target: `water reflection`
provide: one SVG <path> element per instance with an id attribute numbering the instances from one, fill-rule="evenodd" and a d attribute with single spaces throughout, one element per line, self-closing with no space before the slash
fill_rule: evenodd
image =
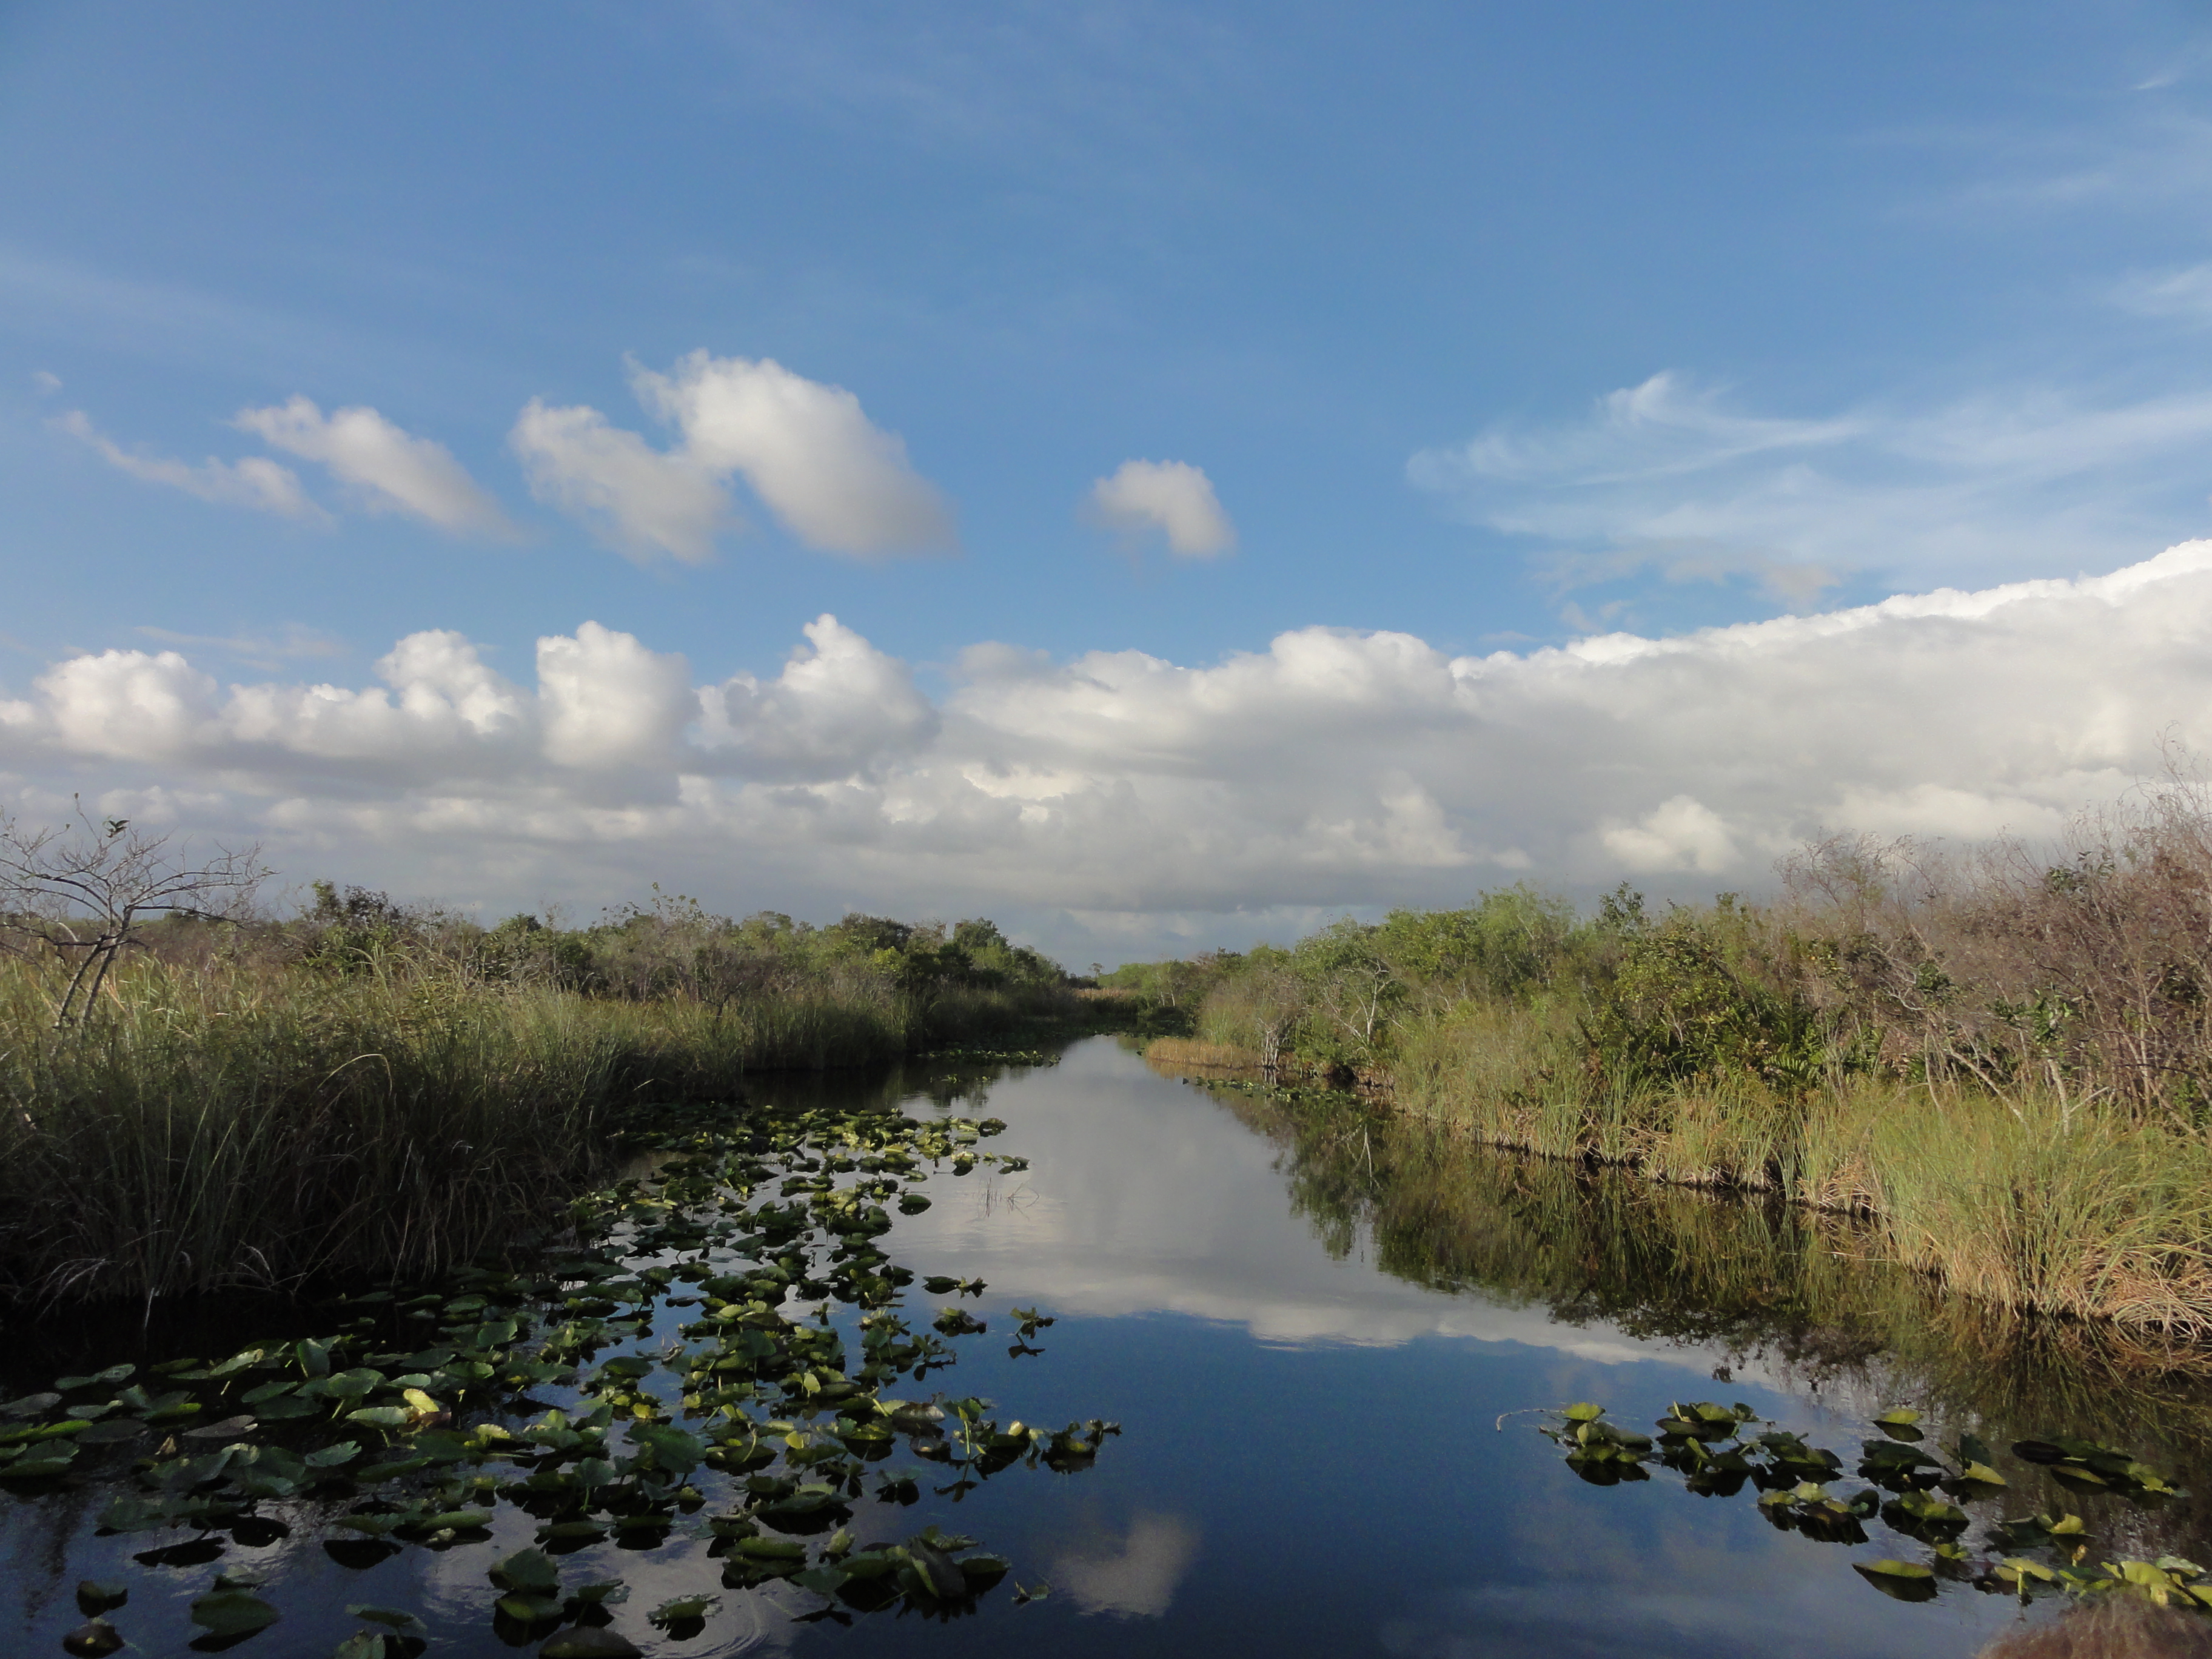
<path id="1" fill-rule="evenodd" d="M 1910 1551 L 1886 1534 L 1856 1552 L 1773 1528 L 1746 1498 L 1698 1498 L 1670 1479 L 1602 1490 L 1581 1484 L 1525 1422 L 1492 1427 L 1501 1413 L 1579 1398 L 1603 1400 L 1619 1422 L 1647 1424 L 1674 1397 L 1740 1398 L 1821 1443 L 1852 1449 L 1856 1415 L 1908 1398 L 1996 1440 L 2072 1430 L 2127 1442 L 2203 1487 L 2212 1414 L 2202 1389 L 2148 1353 L 2077 1328 L 2025 1327 L 1936 1297 L 1924 1281 L 1864 1256 L 1850 1231 L 1783 1208 L 1744 1205 L 1504 1157 L 1369 1114 L 1191 1090 L 1105 1038 L 1075 1045 L 1058 1066 L 992 1076 L 927 1064 L 873 1078 L 766 1079 L 760 1091 L 795 1100 L 998 1114 L 1026 1170 L 932 1173 L 927 1212 L 898 1219 L 887 1248 L 919 1275 L 908 1307 L 927 1322 L 926 1276 L 988 1280 L 985 1295 L 959 1303 L 990 1324 L 950 1373 L 901 1391 L 946 1387 L 1005 1402 L 1036 1422 L 1114 1417 L 1127 1430 L 1088 1473 L 929 1492 L 912 1508 L 860 1501 L 851 1524 L 860 1544 L 937 1524 L 986 1539 L 1049 1597 L 1015 1606 L 1009 1587 L 959 1624 L 805 1622 L 821 1603 L 797 1587 L 727 1592 L 702 1638 L 680 1644 L 623 1622 L 655 1658 L 757 1650 L 877 1655 L 1396 1654 L 1413 1659 L 1600 1655 L 1966 1656 L 2021 1618 L 2016 1607 L 1960 1589 L 1916 1607 L 1884 1601 L 1847 1569 L 1850 1559 Z M 300 1614 L 245 1653 L 319 1653 L 349 1601 L 421 1607 L 452 1632 L 441 1652 L 492 1655 L 482 1551 L 407 1552 L 364 1572 L 339 1569 L 306 1535 L 256 1554 Z M 146 1539 L 90 1535 L 90 1498 L 8 1514 L 9 1651 L 53 1651 L 75 1578 L 106 1575 Z M 574 1559 L 576 1574 L 626 1578 L 635 1608 L 720 1585 L 702 1537 L 679 1531 L 653 1548 L 597 1547 Z M 2207 1558 L 2191 1504 L 2153 1516 L 2097 1517 L 2100 1547 Z M 2006 1512 L 2083 1504 L 2022 1472 Z M 161 1575 L 146 1601 L 204 1588 L 205 1565 Z M 1059 1321 L 1018 1345 L 1010 1309 L 1032 1305 Z M 529 1541 L 527 1521 L 502 1516 L 499 1548 Z"/>
<path id="2" fill-rule="evenodd" d="M 1054 1592 L 1066 1595 L 1083 1613 L 1155 1618 L 1166 1613 L 1183 1578 L 1199 1553 L 1199 1534 L 1187 1521 L 1173 1515 L 1140 1514 L 1131 1522 L 1124 1536 L 1082 1551 L 1066 1553 L 1054 1559 L 1052 1568 Z"/>

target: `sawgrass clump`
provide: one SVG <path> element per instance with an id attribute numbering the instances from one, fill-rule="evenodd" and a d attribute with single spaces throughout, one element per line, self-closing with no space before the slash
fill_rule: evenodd
<path id="1" fill-rule="evenodd" d="M 41 1300 L 155 1297 L 243 1285 L 285 1287 L 336 1274 L 429 1275 L 562 1218 L 568 1198 L 605 1171 L 608 1133 L 641 1109 L 681 1102 L 739 1103 L 748 1072 L 881 1064 L 933 1044 L 967 1043 L 1060 1010 L 1067 994 L 987 924 L 962 924 L 965 939 L 872 919 L 837 930 L 723 922 L 685 904 L 627 915 L 596 934 L 512 924 L 486 931 L 367 895 L 322 890 L 317 908 L 291 922 L 244 928 L 168 927 L 118 965 L 90 1015 L 57 1028 L 55 997 L 65 965 L 28 955 L 0 958 L 0 1297 Z"/>

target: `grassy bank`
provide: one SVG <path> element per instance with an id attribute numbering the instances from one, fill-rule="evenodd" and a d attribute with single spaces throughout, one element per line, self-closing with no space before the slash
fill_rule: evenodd
<path id="1" fill-rule="evenodd" d="M 1057 969 L 1034 958 L 1006 973 L 935 931 L 860 917 L 860 927 L 813 931 L 780 917 L 738 924 L 677 907 L 629 913 L 595 931 L 512 923 L 489 931 L 366 895 L 325 894 L 317 909 L 291 921 L 244 929 L 169 928 L 119 965 L 89 1018 L 58 1030 L 53 1017 L 66 966 L 27 955 L 0 962 L 0 1296 L 40 1299 L 131 1297 L 357 1273 L 428 1275 L 559 1216 L 567 1197 L 605 1171 L 606 1132 L 642 1106 L 739 1098 L 749 1071 L 872 1065 L 937 1044 L 974 1042 L 1073 1009 Z"/>
<path id="2" fill-rule="evenodd" d="M 1488 1143 L 1678 1183 L 1755 1190 L 1863 1218 L 1870 1251 L 1996 1304 L 2203 1340 L 2212 1337 L 2212 816 L 2201 791 L 2180 787 L 2083 823 L 2057 854 L 2009 843 L 1961 852 L 1850 840 L 1806 849 L 1775 903 L 1750 907 L 1731 896 L 1656 917 L 1625 887 L 1589 915 L 1525 887 L 1492 894 L 1460 912 L 1395 912 L 1378 926 L 1343 922 L 1295 946 L 1184 963 L 1171 977 L 1194 1012 L 1191 1037 L 1157 1051 L 1191 1067 L 1274 1064 L 1365 1078 L 1402 1110 Z"/>

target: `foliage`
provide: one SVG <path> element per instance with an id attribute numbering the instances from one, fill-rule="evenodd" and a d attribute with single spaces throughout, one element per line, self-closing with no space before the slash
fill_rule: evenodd
<path id="1" fill-rule="evenodd" d="M 223 927 L 177 918 L 146 927 L 96 1012 L 62 1034 L 51 1027 L 74 965 L 35 954 L 0 961 L 0 1297 L 148 1297 L 242 1284 L 289 1286 L 336 1272 L 433 1272 L 538 1223 L 604 1163 L 606 1134 L 641 1101 L 739 1100 L 748 1071 L 875 1065 L 940 1042 L 975 1043 L 1076 1011 L 1057 967 L 979 921 L 950 930 L 883 923 L 816 929 L 780 915 L 729 921 L 686 899 L 659 896 L 578 930 L 521 916 L 488 930 L 445 911 L 322 882 L 298 917 Z M 869 928 L 897 929 L 897 946 L 880 945 Z"/>
<path id="2" fill-rule="evenodd" d="M 255 891 L 266 875 L 255 848 L 218 851 L 204 863 L 170 848 L 170 836 L 149 835 L 119 817 L 94 823 L 78 801 L 76 824 L 59 829 L 29 830 L 0 811 L 0 944 L 22 954 L 54 957 L 70 968 L 54 1017 L 58 1028 L 81 1022 L 89 1014 L 122 951 L 141 942 L 145 921 L 160 915 L 234 920 L 250 909 Z"/>
<path id="3" fill-rule="evenodd" d="M 410 1549 L 478 1558 L 424 1613 L 449 1622 L 470 1600 L 501 1643 L 557 1656 L 637 1653 L 613 1628 L 629 1591 L 618 1577 L 585 1582 L 566 1557 L 591 1542 L 650 1551 L 686 1523 L 711 1534 L 720 1589 L 773 1586 L 818 1601 L 817 1617 L 896 1612 L 941 1620 L 973 1612 L 1011 1564 L 932 1525 L 899 1540 L 857 1541 L 848 1524 L 867 1496 L 888 1509 L 919 1500 L 920 1470 L 883 1464 L 896 1449 L 938 1467 L 956 1497 L 1018 1468 L 1072 1476 L 1091 1468 L 1119 1425 L 1096 1419 L 1054 1429 L 1000 1419 L 978 1398 L 901 1400 L 892 1390 L 955 1364 L 954 1337 L 984 1334 L 988 1324 L 948 1309 L 930 1321 L 907 1301 L 916 1276 L 880 1246 L 890 1214 L 927 1208 L 920 1182 L 1021 1160 L 982 1147 L 1005 1124 L 875 1110 L 765 1110 L 740 1123 L 665 1109 L 628 1146 L 652 1157 L 652 1172 L 576 1198 L 570 1235 L 552 1248 L 337 1297 L 319 1335 L 257 1341 L 215 1362 L 121 1363 L 0 1405 L 0 1501 L 58 1493 L 96 1510 L 100 1531 L 149 1545 L 131 1559 L 163 1573 L 229 1561 L 185 1610 L 204 1647 L 248 1636 L 282 1618 L 282 1589 L 232 1552 L 307 1533 L 341 1570 L 367 1571 Z M 450 1637 L 406 1609 L 350 1604 L 365 1627 L 340 1652 L 383 1654 L 387 1632 L 408 1652 Z M 675 1642 L 699 1635 L 719 1598 L 700 1587 L 642 1615 Z M 85 1583 L 77 1601 L 88 1614 L 127 1607 L 131 1584 Z M 152 1646 L 169 1597 L 115 1615 Z M 1052 1316 L 1018 1309 L 1016 1346 L 1030 1356 Z M 981 1284 L 928 1281 L 929 1294 L 981 1293 Z"/>

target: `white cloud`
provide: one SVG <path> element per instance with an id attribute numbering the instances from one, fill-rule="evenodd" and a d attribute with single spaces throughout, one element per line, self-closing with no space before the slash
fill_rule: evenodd
<path id="1" fill-rule="evenodd" d="M 539 639 L 537 655 L 541 703 L 544 715 L 544 755 L 557 765 L 582 769 L 643 769 L 670 772 L 677 735 L 700 711 L 683 656 L 652 653 L 634 637 L 586 622 L 574 637 L 558 636 Z"/>
<path id="2" fill-rule="evenodd" d="M 197 465 L 124 450 L 102 434 L 82 411 L 72 410 L 58 418 L 56 426 L 92 447 L 114 467 L 137 479 L 174 488 L 206 501 L 247 507 L 304 520 L 325 520 L 328 516 L 305 495 L 296 475 L 283 466 L 261 457 L 249 457 L 232 464 L 211 458 Z"/>
<path id="3" fill-rule="evenodd" d="M 33 383 L 41 392 L 49 394 L 60 391 L 64 384 L 61 378 L 49 371 L 41 369 L 33 372 L 32 377 Z"/>
<path id="4" fill-rule="evenodd" d="M 718 359 L 700 349 L 680 360 L 667 375 L 638 368 L 633 379 L 641 402 L 680 428 L 687 460 L 712 473 L 739 472 L 770 511 L 800 540 L 817 549 L 866 556 L 950 546 L 955 538 L 951 508 L 939 489 L 912 470 L 902 439 L 872 424 L 851 392 L 795 375 L 772 360 Z"/>
<path id="5" fill-rule="evenodd" d="M 587 407 L 552 408 L 534 398 L 524 410 L 511 434 L 511 446 L 523 463 L 534 496 L 586 523 L 615 549 L 641 562 L 659 550 L 690 564 L 708 560 L 717 529 L 736 524 L 726 492 L 713 475 L 684 458 L 654 452 L 638 434 L 611 427 L 598 411 Z"/>
<path id="6" fill-rule="evenodd" d="M 1691 796 L 1683 793 L 1667 799 L 1633 825 L 1604 829 L 1600 842 L 1631 872 L 1638 873 L 1692 870 L 1709 873 L 1724 871 L 1738 862 L 1738 850 L 1723 819 Z"/>
<path id="7" fill-rule="evenodd" d="M 1741 413 L 1720 392 L 1666 373 L 1598 398 L 1588 419 L 1548 427 L 1494 426 L 1459 446 L 1421 452 L 1408 462 L 1408 477 L 1473 521 L 1537 543 L 1563 590 L 1654 568 L 1674 582 L 1747 575 L 1783 602 L 1801 606 L 1875 554 L 1893 584 L 1986 580 L 1991 570 L 2078 570 L 2083 560 L 2117 560 L 2154 535 L 2191 534 L 2202 525 L 2212 464 L 2192 462 L 2212 447 L 2212 392 L 2095 405 L 2038 387 L 1991 392 L 1919 410 L 1869 407 L 1814 420 Z"/>
<path id="8" fill-rule="evenodd" d="M 1133 459 L 1125 462 L 1112 476 L 1095 481 L 1089 505 L 1103 523 L 1129 532 L 1157 531 L 1164 533 L 1170 552 L 1187 557 L 1210 558 L 1235 548 L 1236 531 L 1219 503 L 1211 481 L 1202 470 L 1183 462 Z"/>
<path id="9" fill-rule="evenodd" d="M 1153 1618 L 1165 1614 L 1200 1549 L 1196 1529 L 1182 1518 L 1170 1515 L 1143 1514 L 1133 1517 L 1124 1538 L 1102 1540 L 1085 1548 L 1062 1554 L 1053 1564 L 1052 1582 L 1067 1594 L 1083 1613 Z"/>
<path id="10" fill-rule="evenodd" d="M 441 444 L 412 436 L 370 407 L 337 409 L 326 417 L 314 402 L 297 395 L 283 405 L 241 410 L 234 424 L 258 435 L 272 447 L 321 465 L 353 489 L 366 511 L 404 513 L 451 532 L 504 538 L 515 533 L 504 513 Z"/>
<path id="11" fill-rule="evenodd" d="M 2037 836 L 2158 769 L 2161 734 L 2212 748 L 2212 543 L 2191 543 L 2107 576 L 1904 595 L 1872 606 L 1661 638 L 1605 634 L 1559 648 L 1454 658 L 1411 635 L 1307 628 L 1208 666 L 1104 651 L 1063 663 L 1003 645 L 970 648 L 940 706 L 922 696 L 904 665 L 826 616 L 779 673 L 696 686 L 683 659 L 595 623 L 539 641 L 535 688 L 508 683 L 457 634 L 411 635 L 362 689 L 266 679 L 224 687 L 178 652 L 110 651 L 59 662 L 24 694 L 0 699 L 0 766 L 27 788 L 155 787 L 222 797 L 204 828 L 264 837 L 281 863 L 514 908 L 557 890 L 586 906 L 672 880 L 714 903 L 832 915 L 844 906 L 1030 919 L 1031 932 L 1076 962 L 1279 933 L 1347 906 L 1450 902 L 1521 877 L 1590 890 L 1632 875 L 1665 895 L 1760 887 L 1777 856 L 1823 828 L 1981 837 L 2003 827 Z"/>
<path id="12" fill-rule="evenodd" d="M 911 754 L 937 733 L 938 713 L 917 690 L 908 665 L 878 651 L 860 636 L 826 614 L 804 628 L 811 649 L 795 653 L 776 680 L 764 683 L 744 672 L 701 691 L 702 746 L 726 752 L 737 769 L 753 775 L 833 780 L 870 769 L 880 760 Z"/>

